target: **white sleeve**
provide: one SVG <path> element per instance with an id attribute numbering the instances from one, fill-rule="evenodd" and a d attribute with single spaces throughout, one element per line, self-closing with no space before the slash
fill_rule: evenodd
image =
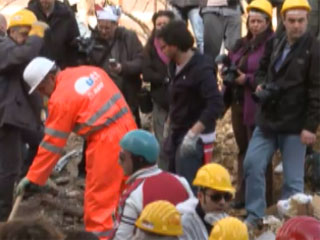
<path id="1" fill-rule="evenodd" d="M 183 214 L 181 219 L 183 227 L 183 236 L 182 234 L 179 238 L 179 240 L 187 240 L 196 239 L 196 234 L 194 234 L 195 229 L 192 229 L 192 227 L 196 227 L 197 226 L 193 226 L 192 222 L 193 220 L 191 216 L 193 215 L 187 213 L 185 214 Z"/>
<path id="2" fill-rule="evenodd" d="M 142 201 L 143 203 L 142 194 L 142 183 L 136 190 L 132 192 L 126 201 L 120 221 L 119 225 L 117 229 L 114 237 L 113 240 L 117 240 L 132 239 L 135 232 L 135 223 L 140 214 L 142 210 Z"/>

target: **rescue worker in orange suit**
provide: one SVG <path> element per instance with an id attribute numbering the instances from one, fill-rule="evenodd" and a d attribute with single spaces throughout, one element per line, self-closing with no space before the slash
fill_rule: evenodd
<path id="1" fill-rule="evenodd" d="M 25 81 L 30 87 L 30 94 L 36 89 L 42 94 L 49 97 L 48 108 L 49 112 L 45 127 L 45 135 L 41 143 L 37 154 L 26 176 L 18 184 L 16 194 L 20 194 L 33 184 L 41 186 L 45 184 L 60 155 L 62 149 L 66 143 L 69 133 L 74 132 L 87 140 L 86 158 L 86 183 L 84 207 L 84 220 L 86 231 L 94 233 L 101 239 L 108 239 L 110 231 L 113 227 L 112 214 L 117 205 L 124 174 L 118 162 L 118 158 L 120 150 L 119 141 L 129 131 L 137 128 L 128 106 L 119 90 L 108 75 L 102 69 L 91 66 L 82 66 L 66 69 L 61 72 L 54 62 L 44 57 L 37 57 L 32 60 L 25 69 L 23 75 Z"/>
<path id="2" fill-rule="evenodd" d="M 159 169 L 156 163 L 160 152 L 159 144 L 154 135 L 144 130 L 139 129 L 131 131 L 122 138 L 120 142 L 121 150 L 119 157 L 119 162 L 123 170 L 125 175 L 129 177 L 126 183 L 126 187 L 121 196 L 118 206 L 116 217 L 117 223 L 114 231 L 112 240 L 119 240 L 132 239 L 136 229 L 135 223 L 145 206 L 150 203 L 159 200 L 164 200 L 168 201 L 174 205 L 176 205 L 194 197 L 192 190 L 186 179 L 177 175 L 166 172 Z"/>

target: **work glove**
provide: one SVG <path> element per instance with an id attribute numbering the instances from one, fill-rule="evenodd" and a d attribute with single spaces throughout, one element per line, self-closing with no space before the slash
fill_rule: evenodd
<path id="1" fill-rule="evenodd" d="M 26 188 L 32 183 L 25 177 L 22 179 L 21 179 L 17 186 L 15 191 L 15 195 L 18 196 L 24 193 Z"/>
<path id="2" fill-rule="evenodd" d="M 33 183 L 25 177 L 22 179 L 21 179 L 16 188 L 15 192 L 15 196 L 17 196 L 26 193 L 30 195 L 37 193 L 41 193 L 50 192 L 50 187 L 47 180 L 47 183 L 43 186 L 41 186 Z"/>
<path id="3" fill-rule="evenodd" d="M 35 35 L 41 38 L 43 38 L 46 30 L 49 28 L 49 25 L 44 22 L 40 21 L 37 21 L 32 24 L 31 29 L 29 33 L 29 36 L 31 36 Z"/>
<path id="4" fill-rule="evenodd" d="M 183 140 L 180 148 L 180 152 L 181 156 L 183 156 L 191 154 L 196 151 L 197 143 L 199 139 L 200 136 L 196 134 L 193 133 L 192 130 L 189 130 L 185 136 Z"/>

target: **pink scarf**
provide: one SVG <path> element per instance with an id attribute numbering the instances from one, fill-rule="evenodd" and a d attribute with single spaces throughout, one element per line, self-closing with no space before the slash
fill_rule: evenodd
<path id="1" fill-rule="evenodd" d="M 168 57 L 164 54 L 160 47 L 160 44 L 158 39 L 156 38 L 154 38 L 154 45 L 158 54 L 158 55 L 163 62 L 164 63 L 167 65 L 170 61 Z"/>

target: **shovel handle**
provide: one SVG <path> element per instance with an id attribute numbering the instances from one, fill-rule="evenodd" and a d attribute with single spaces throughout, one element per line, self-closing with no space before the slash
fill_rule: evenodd
<path id="1" fill-rule="evenodd" d="M 10 221 L 14 218 L 17 212 L 19 206 L 23 198 L 24 193 L 23 193 L 19 195 L 18 195 L 15 200 L 15 202 L 12 209 L 7 221 L 9 222 Z"/>

